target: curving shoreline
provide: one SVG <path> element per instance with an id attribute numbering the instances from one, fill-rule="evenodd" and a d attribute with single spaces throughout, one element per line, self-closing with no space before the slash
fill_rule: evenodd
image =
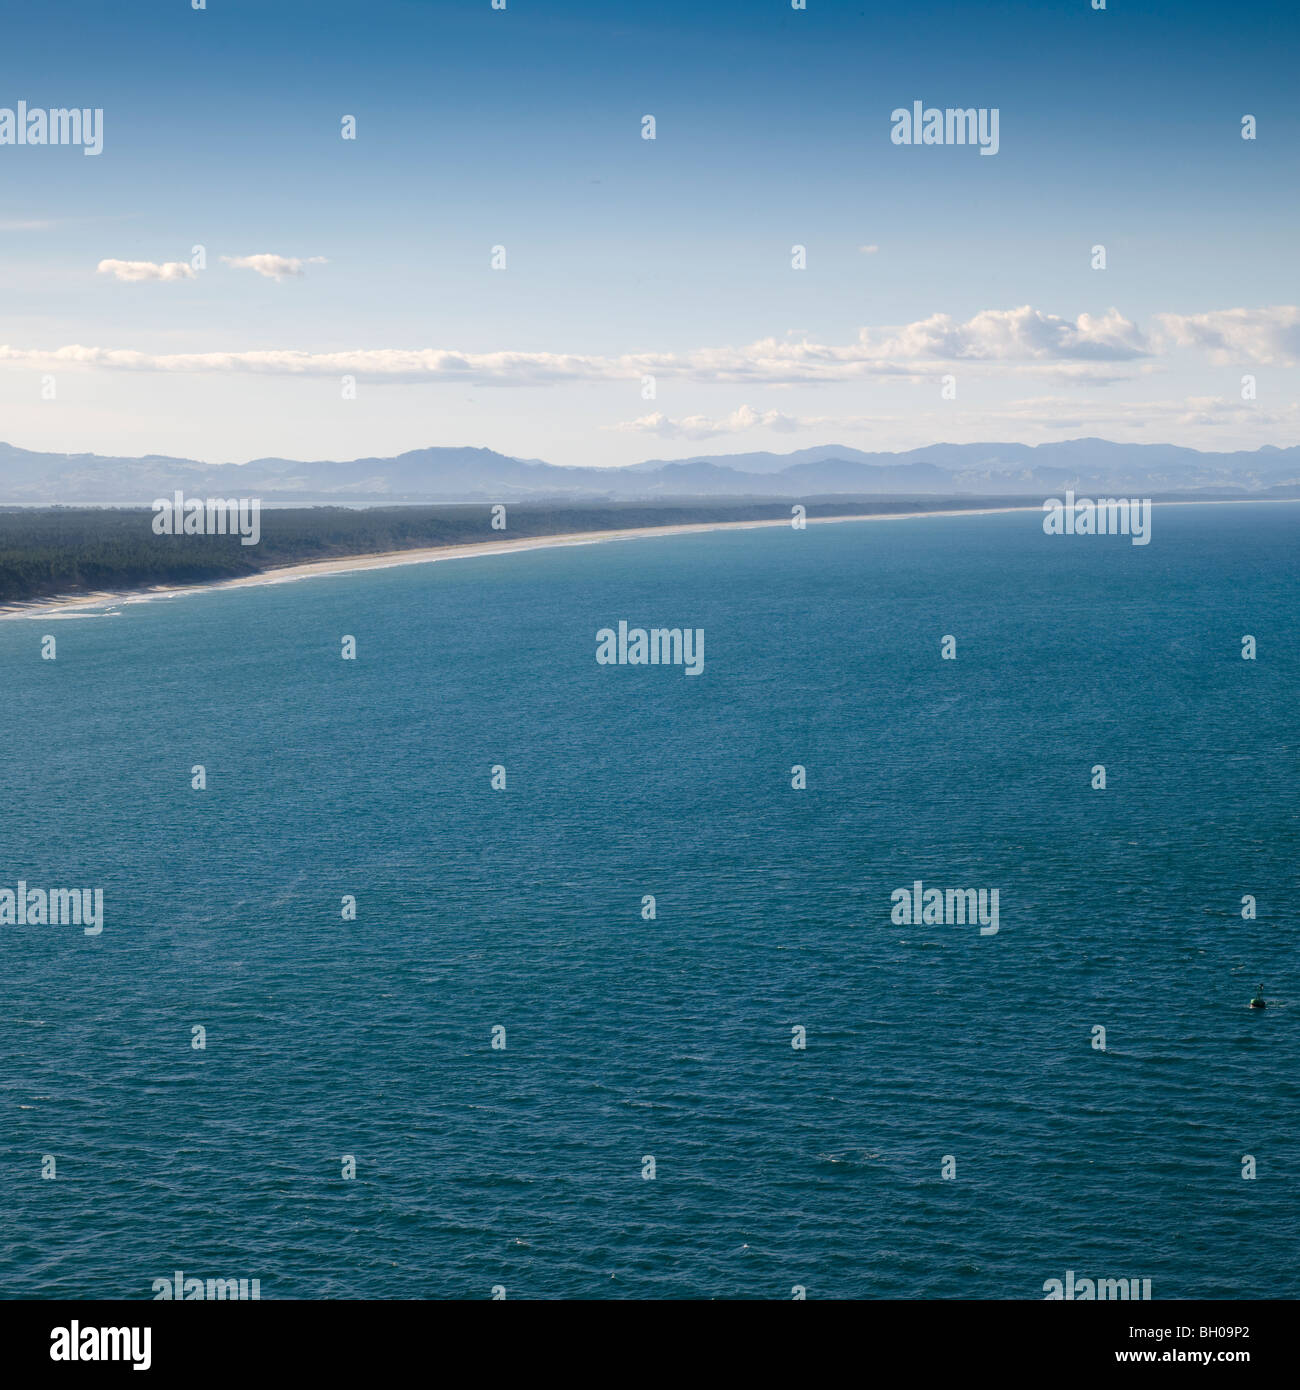
<path id="1" fill-rule="evenodd" d="M 477 542 L 345 556 L 272 567 L 253 575 L 180 586 L 159 586 L 38 598 L 0 606 L 0 619 L 31 618 L 46 615 L 72 616 L 82 610 L 98 609 L 119 603 L 252 586 L 291 582 L 304 578 L 547 548 L 726 530 L 790 526 L 789 516 L 770 519 L 692 523 L 659 527 L 639 527 Z M 915 516 L 949 516 L 976 515 L 1040 509 L 1030 506 L 914 512 L 879 513 L 807 518 L 810 524 L 853 521 L 897 520 Z"/>
<path id="2" fill-rule="evenodd" d="M 688 523 L 668 526 L 615 529 L 408 549 L 303 562 L 269 568 L 254 575 L 179 586 L 161 586 L 38 598 L 0 606 L 0 620 L 59 616 L 66 617 L 119 604 L 236 588 L 292 582 L 307 578 L 548 548 L 719 531 L 791 526 L 789 516 L 752 520 Z M 808 525 L 871 521 L 901 521 L 920 518 L 973 516 L 1042 511 L 1042 503 L 1021 505 L 807 517 Z M 1154 502 L 1155 506 L 1254 504 L 1296 502 L 1300 499 L 1227 498 L 1183 501 Z"/>

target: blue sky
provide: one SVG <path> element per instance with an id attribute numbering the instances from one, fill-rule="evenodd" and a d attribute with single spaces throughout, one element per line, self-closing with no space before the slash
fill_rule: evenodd
<path id="1" fill-rule="evenodd" d="M 214 461 L 386 454 L 430 444 L 476 444 L 561 463 L 593 464 L 838 442 L 879 450 L 950 440 L 1106 437 L 1220 449 L 1296 443 L 1300 320 L 1295 265 L 1300 122 L 1293 98 L 1300 18 L 1293 6 L 1074 0 L 1034 4 L 709 3 L 482 0 L 374 0 L 370 3 L 137 0 L 72 3 L 13 11 L 0 57 L 0 107 L 103 107 L 104 150 L 0 146 L 0 438 L 31 449 L 180 454 Z M 998 109 L 1000 150 L 891 143 L 892 110 L 925 106 Z M 206 248 L 207 269 L 187 274 L 194 245 Z M 356 116 L 357 140 L 339 138 L 343 115 Z M 1257 118 L 1257 139 L 1241 139 L 1242 115 Z M 807 269 L 791 269 L 794 245 L 807 247 Z M 1255 377 L 1257 399 L 1241 400 L 1242 376 Z M 641 139 L 643 115 L 655 116 L 656 140 Z"/>

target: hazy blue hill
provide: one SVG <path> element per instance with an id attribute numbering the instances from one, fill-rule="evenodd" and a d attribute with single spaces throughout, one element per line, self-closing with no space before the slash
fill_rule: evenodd
<path id="1" fill-rule="evenodd" d="M 895 466 L 872 464 L 840 459 L 828 459 L 823 461 L 798 464 L 783 471 L 778 477 L 789 489 L 799 493 L 873 492 L 950 493 L 954 491 L 952 474 L 932 463 L 920 462 Z"/>
<path id="2" fill-rule="evenodd" d="M 1216 454 L 1166 444 L 1132 445 L 1087 438 L 1033 446 L 1009 443 L 939 444 L 901 453 L 866 453 L 843 446 L 825 445 L 785 453 L 722 454 L 607 468 L 558 466 L 477 447 L 429 447 L 391 457 L 302 461 L 267 456 L 244 464 L 208 464 L 160 455 L 126 458 L 88 454 L 39 453 L 0 443 L 0 505 L 144 505 L 179 488 L 191 494 L 262 496 L 270 503 L 294 505 L 336 502 L 360 504 L 534 500 L 630 500 L 682 497 L 857 495 L 1044 496 L 1071 486 L 1080 492 L 1114 490 L 1144 493 L 1207 489 L 1260 493 L 1272 488 L 1300 485 L 1300 446 Z"/>
<path id="3" fill-rule="evenodd" d="M 877 462 L 898 457 L 893 455 L 871 454 L 843 445 L 821 445 L 792 451 L 788 453 L 756 452 L 721 455 L 703 455 L 681 460 L 650 459 L 628 467 L 628 472 L 651 471 L 662 468 L 666 465 L 710 462 L 748 473 L 776 473 L 799 463 L 819 462 L 829 459 L 844 459 L 862 462 Z"/>

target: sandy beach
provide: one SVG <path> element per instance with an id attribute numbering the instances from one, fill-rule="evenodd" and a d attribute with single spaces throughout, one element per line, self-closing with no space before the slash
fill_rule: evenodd
<path id="1" fill-rule="evenodd" d="M 527 551 L 552 547 L 596 544 L 726 530 L 790 527 L 789 516 L 769 519 L 695 523 L 667 526 L 573 533 L 403 550 L 333 558 L 270 568 L 257 574 L 213 582 L 39 598 L 0 607 L 0 619 L 71 616 L 120 604 L 235 588 L 293 582 L 308 578 L 346 574 L 367 570 Z M 872 521 L 903 521 L 919 518 L 974 516 L 1043 510 L 1040 503 L 1015 506 L 873 513 L 806 518 L 809 525 Z M 1293 499 L 1213 499 L 1202 501 L 1154 503 L 1158 506 L 1195 505 L 1229 505 L 1239 502 L 1297 500 Z"/>

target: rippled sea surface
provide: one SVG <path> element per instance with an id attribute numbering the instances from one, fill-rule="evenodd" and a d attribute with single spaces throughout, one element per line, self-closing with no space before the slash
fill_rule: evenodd
<path id="1" fill-rule="evenodd" d="M 1295 1297 L 1300 1291 L 1300 980 L 1297 949 L 1300 821 L 1300 504 L 1156 508 L 1153 542 L 1044 536 L 1036 513 L 778 528 L 560 548 L 123 604 L 106 614 L 0 622 L 0 886 L 103 887 L 106 928 L 0 927 L 0 1165 L 5 1191 L 0 1290 L 7 1297 L 149 1297 L 158 1277 L 260 1278 L 262 1297 L 599 1297 L 928 1297 L 1040 1298 L 1051 1277 L 1150 1278 L 1159 1297 Z M 596 629 L 618 624 L 704 628 L 705 672 L 596 665 Z M 998 888 L 1000 929 L 891 924 L 891 891 L 919 879 L 932 886 Z M 1261 980 L 1271 1008 L 1245 1007 Z"/>

